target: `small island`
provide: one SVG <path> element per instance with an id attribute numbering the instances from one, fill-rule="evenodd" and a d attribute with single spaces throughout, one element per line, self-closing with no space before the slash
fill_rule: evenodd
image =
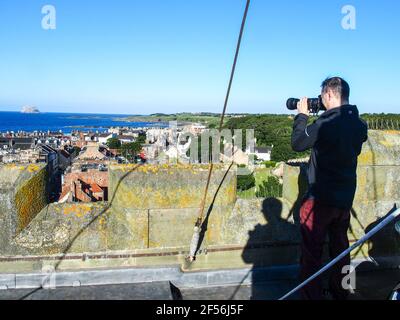
<path id="1" fill-rule="evenodd" d="M 23 106 L 21 112 L 22 113 L 30 113 L 28 114 L 36 113 L 40 113 L 39 109 L 37 107 L 31 106 Z"/>

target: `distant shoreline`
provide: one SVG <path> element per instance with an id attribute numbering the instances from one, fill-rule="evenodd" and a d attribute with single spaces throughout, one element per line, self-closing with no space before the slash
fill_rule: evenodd
<path id="1" fill-rule="evenodd" d="M 110 128 L 121 127 L 141 128 L 164 127 L 168 126 L 168 123 L 158 122 L 150 122 L 142 121 L 138 122 L 126 121 L 127 116 L 113 115 L 89 114 L 55 113 L 49 113 L 45 112 L 41 113 L 23 113 L 16 111 L 0 111 L 0 133 L 11 132 L 17 132 L 21 131 L 29 133 L 37 131 L 42 132 L 50 131 L 55 132 L 61 131 L 64 133 L 70 133 L 77 130 L 86 132 L 91 131 L 107 132 Z M 122 121 L 116 121 L 115 118 L 120 118 Z"/>

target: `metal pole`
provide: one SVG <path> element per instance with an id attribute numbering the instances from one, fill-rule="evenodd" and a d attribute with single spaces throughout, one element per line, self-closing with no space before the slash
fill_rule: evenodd
<path id="1" fill-rule="evenodd" d="M 400 214 L 400 209 L 397 209 L 365 235 L 350 247 L 333 260 L 328 264 L 298 286 L 278 300 L 284 300 L 288 297 L 302 288 L 320 275 L 324 272 L 330 268 L 356 248 L 365 242 L 378 232 L 383 228 L 396 219 Z"/>

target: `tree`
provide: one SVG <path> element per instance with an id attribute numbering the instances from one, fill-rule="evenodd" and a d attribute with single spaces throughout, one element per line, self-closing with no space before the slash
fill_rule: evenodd
<path id="1" fill-rule="evenodd" d="M 242 175 L 244 174 L 238 175 L 237 180 L 237 189 L 241 191 L 249 190 L 255 186 L 255 178 L 253 172 L 252 172 L 248 169 L 246 169 L 246 170 L 248 174 Z M 239 166 L 242 167 L 244 166 Z"/>
<path id="2" fill-rule="evenodd" d="M 141 135 L 140 133 L 136 141 L 142 144 L 145 144 L 146 142 L 147 137 L 145 133 L 141 133 Z"/>
<path id="3" fill-rule="evenodd" d="M 73 148 L 75 156 L 76 155 L 77 155 L 81 152 L 81 148 L 77 146 L 74 146 Z"/>
<path id="4" fill-rule="evenodd" d="M 139 153 L 141 152 L 142 148 L 142 144 L 137 141 L 135 142 L 124 144 L 121 147 L 121 151 L 122 155 L 131 160 L 132 159 Z"/>
<path id="5" fill-rule="evenodd" d="M 274 168 L 276 166 L 277 162 L 273 161 L 264 161 L 263 164 L 264 164 L 266 168 Z"/>
<path id="6" fill-rule="evenodd" d="M 277 162 L 286 161 L 292 159 L 301 158 L 307 156 L 308 154 L 307 152 L 299 153 L 292 150 L 291 143 L 286 139 L 282 139 L 280 142 L 275 145 L 274 146 L 271 152 L 271 160 Z"/>
<path id="7" fill-rule="evenodd" d="M 111 149 L 119 149 L 121 146 L 121 142 L 116 138 L 111 138 L 107 140 L 107 146 Z"/>
<path id="8" fill-rule="evenodd" d="M 254 134 L 257 139 L 257 145 L 260 147 L 273 145 L 271 156 L 271 160 L 278 162 L 296 158 L 302 158 L 307 156 L 311 153 L 309 151 L 301 153 L 294 152 L 291 147 L 291 136 L 293 123 L 293 119 L 287 115 L 275 115 L 268 114 L 264 115 L 253 115 L 237 118 L 229 118 L 225 127 L 232 130 L 236 129 L 240 129 L 244 130 L 249 129 L 254 129 Z M 243 148 L 245 148 L 246 138 L 245 131 L 243 131 Z M 310 116 L 310 122 L 316 119 Z"/>

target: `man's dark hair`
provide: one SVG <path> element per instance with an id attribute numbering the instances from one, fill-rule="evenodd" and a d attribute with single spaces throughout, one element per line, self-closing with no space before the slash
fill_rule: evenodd
<path id="1" fill-rule="evenodd" d="M 322 91 L 325 92 L 330 88 L 333 92 L 341 97 L 342 102 L 348 102 L 349 100 L 350 92 L 350 88 L 348 83 L 343 79 L 339 77 L 331 77 L 333 78 L 328 78 L 321 83 Z"/>

